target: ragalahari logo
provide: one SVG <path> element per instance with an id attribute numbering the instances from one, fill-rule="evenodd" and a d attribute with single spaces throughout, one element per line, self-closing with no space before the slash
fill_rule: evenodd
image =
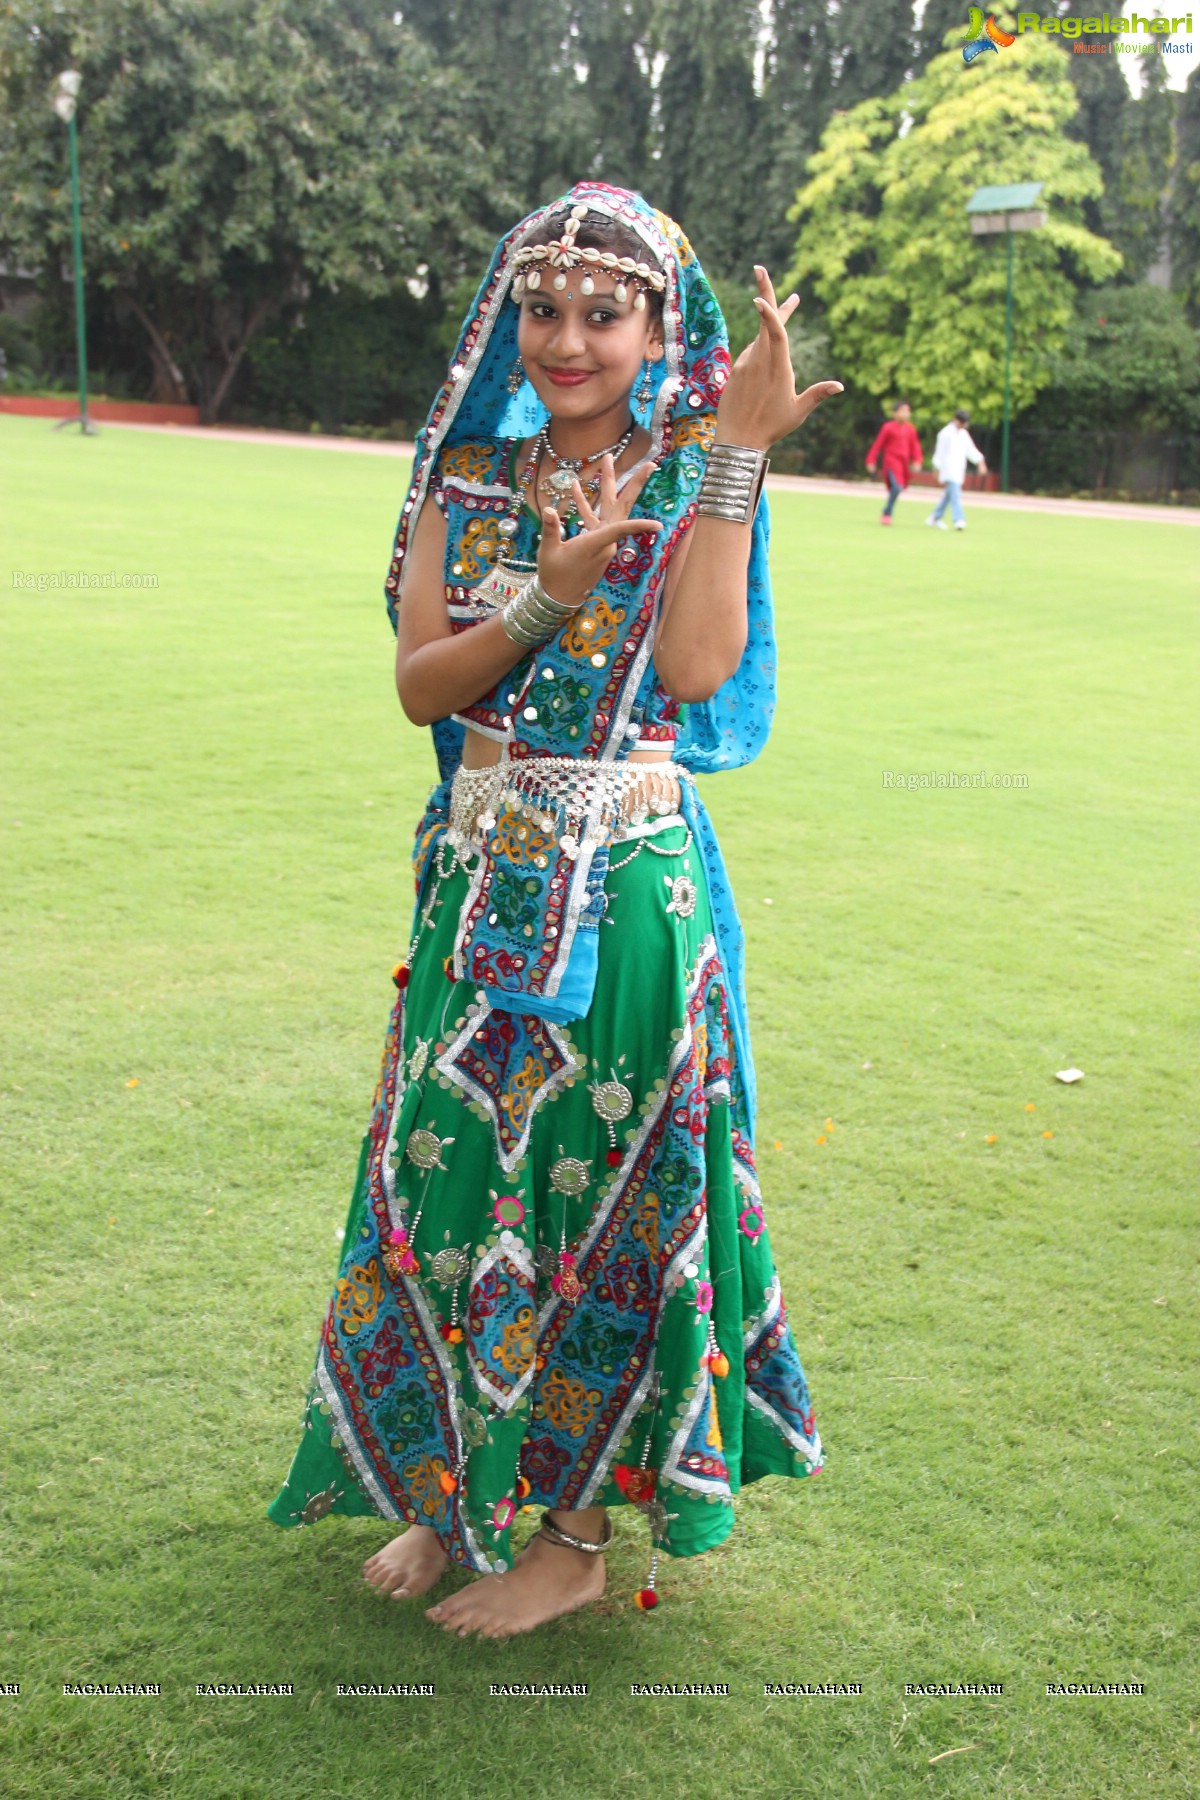
<path id="1" fill-rule="evenodd" d="M 963 59 L 968 65 L 987 52 L 997 53 L 1000 47 L 1009 47 L 1016 41 L 1015 36 L 1006 32 L 998 26 L 992 14 L 985 15 L 980 7 L 972 6 L 969 10 L 967 38 L 963 48 Z"/>

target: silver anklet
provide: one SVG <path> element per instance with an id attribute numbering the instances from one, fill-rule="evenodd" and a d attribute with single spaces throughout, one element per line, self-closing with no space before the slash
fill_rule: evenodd
<path id="1" fill-rule="evenodd" d="M 554 1524 L 548 1508 L 543 1516 L 537 1535 L 544 1535 L 551 1542 L 564 1547 L 570 1547 L 591 1554 L 601 1554 L 611 1542 L 614 1534 L 614 1529 L 611 1515 L 605 1514 L 605 1534 L 599 1542 L 590 1542 L 568 1533 L 558 1526 Z"/>

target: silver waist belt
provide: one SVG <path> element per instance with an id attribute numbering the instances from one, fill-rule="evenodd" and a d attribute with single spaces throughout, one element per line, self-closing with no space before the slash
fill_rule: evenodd
<path id="1" fill-rule="evenodd" d="M 653 763 L 609 762 L 573 757 L 531 757 L 475 769 L 459 767 L 452 781 L 448 839 L 459 853 L 479 852 L 490 848 L 543 869 L 557 852 L 574 861 L 586 844 L 595 848 L 618 841 L 627 827 L 678 813 L 681 783 L 692 780 L 689 770 L 671 760 Z"/>

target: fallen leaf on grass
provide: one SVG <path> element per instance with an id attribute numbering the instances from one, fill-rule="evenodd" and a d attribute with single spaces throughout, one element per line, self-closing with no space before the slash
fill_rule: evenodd
<path id="1" fill-rule="evenodd" d="M 942 1752 L 927 1759 L 930 1765 L 950 1756 L 966 1753 L 980 1747 L 977 1743 L 950 1749 Z"/>
<path id="2" fill-rule="evenodd" d="M 139 1085 L 139 1078 L 135 1077 L 126 1081 L 125 1085 L 128 1088 L 133 1088 Z"/>
<path id="3" fill-rule="evenodd" d="M 1042 1133 L 1043 1139 L 1049 1139 L 1053 1138 L 1054 1134 L 1053 1130 L 1047 1130 Z"/>
<path id="4" fill-rule="evenodd" d="M 1084 1072 L 1074 1067 L 1056 1073 L 1055 1079 L 1064 1084 L 1072 1084 L 1084 1079 Z"/>
<path id="5" fill-rule="evenodd" d="M 998 1141 L 998 1134 L 990 1134 L 986 1136 L 984 1141 L 988 1144 L 993 1144 Z"/>

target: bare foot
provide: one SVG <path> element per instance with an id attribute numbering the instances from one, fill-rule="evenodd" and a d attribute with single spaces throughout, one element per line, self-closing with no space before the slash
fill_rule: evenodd
<path id="1" fill-rule="evenodd" d="M 561 1546 L 535 1534 L 504 1575 L 486 1575 L 426 1610 L 426 1618 L 461 1637 L 474 1633 L 486 1638 L 502 1638 L 531 1630 L 543 1623 L 598 1600 L 605 1590 L 604 1557 Z"/>
<path id="2" fill-rule="evenodd" d="M 363 1564 L 363 1577 L 382 1594 L 397 1599 L 419 1595 L 431 1588 L 447 1568 L 449 1560 L 432 1527 L 413 1524 Z"/>

